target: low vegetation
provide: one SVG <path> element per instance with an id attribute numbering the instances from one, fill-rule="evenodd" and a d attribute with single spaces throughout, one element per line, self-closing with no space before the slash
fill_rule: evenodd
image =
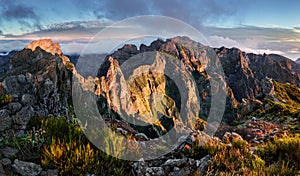
<path id="1" fill-rule="evenodd" d="M 27 161 L 33 161 L 36 163 L 40 163 L 44 169 L 58 169 L 60 175 L 84 175 L 88 174 L 105 175 L 116 175 L 114 176 L 123 175 L 132 175 L 131 167 L 133 162 L 118 159 L 108 155 L 98 149 L 93 145 L 89 141 L 85 136 L 80 127 L 75 122 L 69 122 L 63 117 L 58 118 L 54 117 L 43 118 L 39 117 L 33 117 L 29 124 L 29 131 L 21 138 L 17 137 L 13 134 L 5 134 L 3 139 L 0 143 L 0 148 L 8 146 L 16 148 L 20 151 L 15 156 L 11 156 L 11 160 L 17 158 Z M 4 158 L 1 155 L 0 158 Z"/>
<path id="2" fill-rule="evenodd" d="M 0 107 L 4 106 L 10 103 L 11 101 L 12 103 L 13 97 L 11 95 L 5 94 L 0 94 Z"/>
<path id="3" fill-rule="evenodd" d="M 213 156 L 210 162 L 209 160 L 207 175 L 297 175 L 299 169 L 300 157 L 300 140 L 299 136 L 295 136 L 282 139 L 278 139 L 272 142 L 258 146 L 256 150 L 253 151 L 250 144 L 243 140 L 235 140 L 231 142 L 225 143 L 213 141 L 208 142 L 206 145 L 193 148 L 192 157 L 199 159 L 207 155 Z"/>

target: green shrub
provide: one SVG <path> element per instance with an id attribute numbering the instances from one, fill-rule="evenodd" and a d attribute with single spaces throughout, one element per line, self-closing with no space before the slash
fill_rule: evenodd
<path id="1" fill-rule="evenodd" d="M 281 163 L 284 162 L 288 162 L 285 164 L 288 164 L 290 168 L 294 167 L 300 170 L 300 136 L 298 133 L 297 135 L 284 138 L 276 139 L 275 141 L 271 142 L 272 141 L 269 142 L 258 151 L 259 155 L 263 158 L 270 164 L 271 164 L 275 161 L 277 161 Z"/>
<path id="2" fill-rule="evenodd" d="M 13 97 L 11 95 L 5 94 L 0 94 L 0 106 L 4 106 L 10 103 L 11 101 L 12 103 Z"/>
<path id="3" fill-rule="evenodd" d="M 99 150 L 88 141 L 84 134 L 79 126 L 71 122 L 67 122 L 66 118 L 63 117 L 57 118 L 52 117 L 50 118 L 41 119 L 42 128 L 45 130 L 45 138 L 47 138 L 47 142 L 43 145 L 42 152 L 41 163 L 44 168 L 58 168 L 61 175 L 84 175 L 90 173 L 98 175 L 127 175 L 131 168 L 131 162 L 121 160 L 114 158 Z"/>
<path id="4" fill-rule="evenodd" d="M 70 70 L 68 71 L 73 72 L 74 66 L 74 64 L 72 62 L 68 61 L 67 60 L 65 67 L 66 65 L 67 70 Z"/>

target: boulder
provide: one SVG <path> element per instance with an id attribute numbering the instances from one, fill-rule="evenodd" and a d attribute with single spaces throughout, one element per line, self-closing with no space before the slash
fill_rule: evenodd
<path id="1" fill-rule="evenodd" d="M 23 176 L 35 176 L 39 175 L 42 170 L 42 167 L 40 165 L 33 163 L 22 161 L 21 161 L 17 159 L 15 159 L 13 164 L 12 167 L 14 171 L 15 172 Z"/>
<path id="2" fill-rule="evenodd" d="M 9 103 L 8 106 L 8 110 L 9 110 L 11 114 L 15 115 L 22 107 L 22 105 L 18 102 L 11 102 L 13 103 Z"/>
<path id="3" fill-rule="evenodd" d="M 20 151 L 18 149 L 10 147 L 6 147 L 1 149 L 0 148 L 0 152 L 6 157 L 9 158 L 14 156 Z"/>
<path id="4" fill-rule="evenodd" d="M 12 119 L 9 115 L 8 110 L 5 109 L 1 109 L 0 112 L 0 132 L 2 132 L 7 129 L 11 128 L 12 123 Z"/>
<path id="5" fill-rule="evenodd" d="M 12 116 L 13 121 L 15 125 L 15 128 L 18 130 L 25 130 L 28 123 L 30 119 L 30 118 L 34 116 L 34 111 L 32 107 L 30 106 L 26 106 L 28 107 L 23 107 L 16 115 Z"/>

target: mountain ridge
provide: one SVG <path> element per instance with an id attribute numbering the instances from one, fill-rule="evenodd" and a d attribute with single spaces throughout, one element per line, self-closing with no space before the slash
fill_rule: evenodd
<path id="1" fill-rule="evenodd" d="M 246 53 L 236 48 L 212 48 L 191 40 L 186 37 L 176 37 L 165 40 L 157 39 L 148 46 L 142 44 L 139 48 L 131 44 L 127 44 L 107 56 L 95 75 L 89 75 L 95 67 L 97 61 L 96 55 L 91 55 L 92 59 L 85 57 L 78 59 L 76 55 L 73 59 L 87 68 L 87 71 L 78 69 L 62 52 L 59 45 L 49 40 L 33 41 L 22 50 L 14 54 L 7 64 L 8 71 L 2 75 L 1 90 L 2 101 L 0 107 L 0 135 L 11 133 L 16 137 L 23 137 L 29 132 L 32 119 L 38 118 L 62 121 L 56 117 L 63 116 L 67 119 L 62 125 L 74 123 L 84 130 L 103 130 L 94 117 L 87 116 L 84 120 L 76 118 L 75 108 L 79 106 L 83 113 L 88 112 L 91 106 L 89 98 L 94 98 L 97 109 L 108 126 L 117 133 L 132 140 L 131 148 L 149 156 L 156 154 L 152 147 L 162 149 L 164 142 L 156 139 L 172 131 L 176 134 L 185 134 L 178 139 L 178 145 L 168 155 L 149 161 L 137 161 L 133 170 L 141 175 L 145 175 L 150 170 L 155 176 L 162 172 L 166 173 L 172 171 L 176 176 L 178 167 L 191 173 L 198 173 L 201 166 L 201 173 L 209 170 L 208 163 L 214 163 L 219 154 L 213 154 L 205 152 L 219 145 L 229 150 L 248 151 L 239 157 L 249 157 L 251 164 L 257 160 L 256 146 L 270 145 L 269 141 L 273 141 L 277 138 L 284 139 L 288 136 L 299 133 L 300 107 L 299 71 L 297 65 L 286 58 L 278 55 L 259 55 Z M 216 100 L 225 102 L 215 107 L 211 106 L 214 96 L 219 92 L 225 92 L 225 98 Z M 181 87 L 173 79 L 182 78 Z M 195 86 L 188 80 L 189 76 L 194 80 Z M 78 90 L 73 88 L 73 83 L 80 86 Z M 174 134 L 168 141 L 177 140 Z M 172 74 L 176 77 L 165 76 L 164 73 Z M 80 101 L 73 102 L 73 95 Z M 80 95 L 76 94 L 77 90 L 84 92 Z M 179 71 L 188 70 L 188 75 Z M 201 146 L 206 141 L 210 146 Z M 222 109 L 220 105 L 225 106 L 224 115 Z M 177 165 L 179 161 L 186 163 L 190 163 Z M 274 164 L 265 157 L 264 160 Z M 135 61 L 128 65 L 127 61 Z M 179 67 L 173 67 L 177 62 Z M 200 97 L 198 102 L 194 97 Z M 92 122 L 88 125 L 85 120 Z M 144 145 L 133 146 L 137 143 Z M 161 168 L 157 172 L 154 168 Z M 57 129 L 61 135 L 61 129 Z M 153 142 L 150 146 L 147 142 Z M 209 167 L 217 167 L 211 164 Z M 49 147 L 46 142 L 44 146 Z"/>

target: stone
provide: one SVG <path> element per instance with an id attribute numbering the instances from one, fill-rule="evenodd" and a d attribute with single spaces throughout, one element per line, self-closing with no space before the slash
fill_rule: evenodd
<path id="1" fill-rule="evenodd" d="M 21 74 L 19 75 L 18 76 L 18 82 L 22 84 L 25 84 L 26 83 L 26 79 L 25 75 Z"/>
<path id="2" fill-rule="evenodd" d="M 34 116 L 34 111 L 32 107 L 28 106 L 27 107 L 23 107 L 15 116 L 12 116 L 13 122 L 18 126 L 17 129 L 25 130 L 28 123 L 30 119 L 30 118 Z"/>
<path id="3" fill-rule="evenodd" d="M 0 112 L 0 131 L 3 131 L 7 129 L 11 128 L 12 123 L 12 119 L 9 115 L 8 110 L 4 109 L 1 109 Z"/>
<path id="4" fill-rule="evenodd" d="M 240 136 L 242 135 L 237 134 L 239 133 L 233 132 L 232 131 L 231 136 L 232 140 L 242 140 L 244 139 Z"/>
<path id="5" fill-rule="evenodd" d="M 210 161 L 212 157 L 209 155 L 204 156 L 206 157 L 201 158 L 200 163 L 201 163 L 199 167 L 200 174 L 198 175 L 204 175 L 206 171 L 208 166 L 208 162 Z"/>
<path id="6" fill-rule="evenodd" d="M 127 135 L 129 133 L 127 131 L 121 128 L 117 128 L 116 131 L 116 132 L 120 133 L 124 135 Z"/>
<path id="7" fill-rule="evenodd" d="M 168 166 L 168 165 L 180 167 L 186 165 L 188 160 L 186 159 L 188 158 L 184 158 L 182 159 L 169 159 L 162 165 L 164 166 Z"/>
<path id="8" fill-rule="evenodd" d="M 4 158 L 0 160 L 0 162 L 4 167 L 11 166 L 12 162 L 9 158 Z"/>
<path id="9" fill-rule="evenodd" d="M 224 137 L 223 135 L 223 140 L 225 143 L 228 139 L 231 143 L 233 140 L 243 140 L 242 136 L 235 132 L 225 132 Z"/>
<path id="10" fill-rule="evenodd" d="M 8 175 L 8 173 L 11 173 L 11 167 L 12 161 L 8 158 L 4 158 L 0 160 L 0 166 L 3 166 L 4 171 L 6 174 L 4 175 Z"/>
<path id="11" fill-rule="evenodd" d="M 0 163 L 0 175 L 4 176 L 5 175 L 6 175 L 5 171 L 2 165 Z"/>
<path id="12" fill-rule="evenodd" d="M 45 79 L 38 93 L 39 93 L 39 97 L 41 98 L 48 97 L 50 93 L 52 93 L 54 91 L 55 87 L 54 83 L 49 79 Z"/>
<path id="13" fill-rule="evenodd" d="M 148 141 L 150 139 L 143 133 L 137 133 L 136 135 L 135 133 L 135 138 L 138 140 L 144 141 Z"/>
<path id="14" fill-rule="evenodd" d="M 22 105 L 18 102 L 13 102 L 8 104 L 8 109 L 11 113 L 12 114 L 16 114 L 22 107 Z"/>
<path id="15" fill-rule="evenodd" d="M 14 171 L 15 172 L 23 176 L 35 176 L 39 175 L 42 170 L 42 167 L 38 164 L 22 161 L 21 161 L 17 159 L 15 159 L 13 164 L 12 167 Z"/>
<path id="16" fill-rule="evenodd" d="M 14 156 L 20 151 L 18 149 L 10 147 L 6 147 L 1 149 L 0 148 L 0 152 L 6 157 L 9 158 Z"/>
<path id="17" fill-rule="evenodd" d="M 47 171 L 47 175 L 50 176 L 58 176 L 59 172 L 57 169 L 48 169 Z"/>
<path id="18" fill-rule="evenodd" d="M 34 95 L 27 94 L 23 94 L 25 95 L 22 95 L 21 102 L 23 105 L 33 105 L 34 104 L 36 100 Z"/>
<path id="19" fill-rule="evenodd" d="M 146 174 L 152 175 L 155 176 L 163 176 L 164 175 L 164 171 L 162 167 L 149 167 L 147 168 L 146 169 Z"/>

